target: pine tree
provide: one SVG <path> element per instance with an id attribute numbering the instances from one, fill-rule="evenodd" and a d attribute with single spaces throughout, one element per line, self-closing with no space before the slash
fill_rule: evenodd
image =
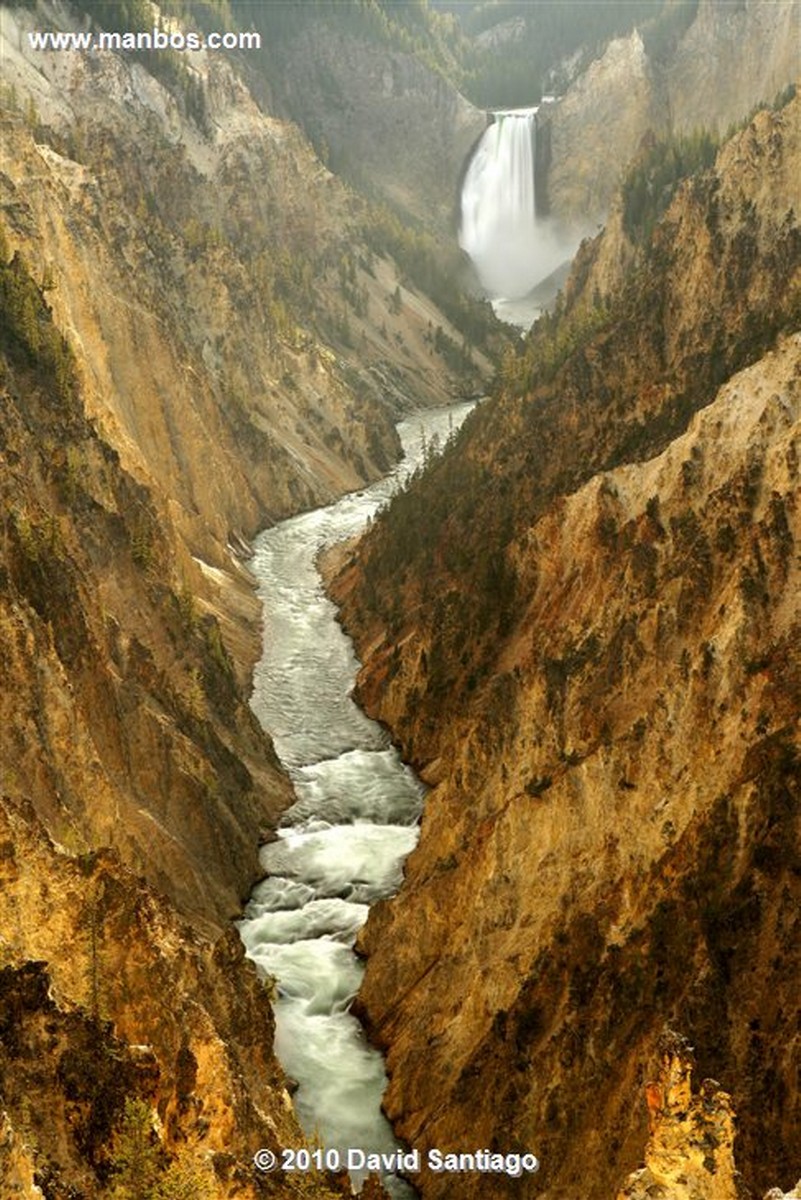
<path id="1" fill-rule="evenodd" d="M 154 1196 L 161 1172 L 162 1151 L 153 1127 L 153 1115 L 149 1105 L 141 1099 L 128 1097 L 125 1102 L 122 1124 L 116 1139 L 116 1146 L 112 1161 L 114 1175 L 110 1195 L 113 1200 L 147 1200 Z"/>

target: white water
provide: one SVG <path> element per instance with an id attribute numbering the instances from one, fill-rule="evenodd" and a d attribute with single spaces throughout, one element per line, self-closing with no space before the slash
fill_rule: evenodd
<path id="1" fill-rule="evenodd" d="M 263 604 L 264 652 L 255 672 L 252 705 L 292 777 L 298 800 L 283 816 L 278 840 L 262 848 L 261 861 L 269 876 L 255 889 L 239 929 L 247 951 L 262 973 L 277 980 L 276 1051 L 287 1073 L 299 1083 L 294 1102 L 304 1130 L 317 1136 L 323 1149 L 352 1149 L 390 1153 L 399 1146 L 379 1107 L 386 1081 L 381 1055 L 369 1045 L 349 1009 L 364 972 L 351 947 L 373 900 L 393 894 L 400 885 L 404 859 L 416 843 L 424 790 L 390 745 L 386 733 L 358 709 L 350 695 L 358 667 L 352 645 L 335 620 L 335 606 L 325 597 L 315 563 L 321 547 L 359 532 L 404 477 L 420 463 L 426 445 L 445 440 L 473 405 L 463 404 L 449 410 L 423 412 L 398 426 L 406 457 L 393 474 L 367 490 L 344 497 L 334 505 L 290 519 L 260 535 L 252 564 Z M 384 1184 L 397 1198 L 415 1195 L 404 1182 L 391 1176 Z"/>
<path id="2" fill-rule="evenodd" d="M 520 303 L 535 286 L 557 269 L 572 252 L 555 232 L 554 224 L 549 218 L 537 218 L 535 196 L 536 108 L 496 112 L 469 164 L 462 187 L 459 243 L 473 261 L 480 279 L 500 318 L 515 323 L 530 324 L 541 309 L 536 304 L 521 307 Z"/>

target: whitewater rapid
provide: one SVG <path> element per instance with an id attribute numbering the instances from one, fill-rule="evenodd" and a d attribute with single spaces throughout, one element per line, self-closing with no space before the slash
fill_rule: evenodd
<path id="1" fill-rule="evenodd" d="M 248 954 L 264 976 L 276 979 L 276 1052 L 286 1071 L 299 1084 L 294 1100 L 302 1126 L 324 1149 L 338 1151 L 344 1163 L 348 1150 L 390 1154 L 400 1148 L 379 1106 L 386 1082 L 382 1056 L 368 1044 L 350 1009 L 364 970 L 351 947 L 373 901 L 394 894 L 401 883 L 404 859 L 417 842 L 424 788 L 400 759 L 384 730 L 361 711 L 350 696 L 359 666 L 351 643 L 336 621 L 336 609 L 324 593 L 315 560 L 325 546 L 358 533 L 432 447 L 443 443 L 473 407 L 468 403 L 445 410 L 425 411 L 398 425 L 405 458 L 390 476 L 366 490 L 346 496 L 333 505 L 285 521 L 259 536 L 252 563 L 263 608 L 263 656 L 255 671 L 251 704 L 293 781 L 298 801 L 282 817 L 277 840 L 263 847 L 260 855 L 267 877 L 255 889 L 239 929 Z M 402 1180 L 390 1175 L 384 1181 L 394 1198 L 416 1195 Z"/>

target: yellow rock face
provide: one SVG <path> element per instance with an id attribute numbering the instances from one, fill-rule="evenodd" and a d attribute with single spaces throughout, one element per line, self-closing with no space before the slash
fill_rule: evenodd
<path id="1" fill-rule="evenodd" d="M 125 1103 L 135 1097 L 149 1108 L 160 1145 L 170 1154 L 181 1153 L 199 1172 L 214 1163 L 219 1181 L 211 1197 L 258 1196 L 251 1158 L 257 1148 L 302 1144 L 282 1074 L 271 1052 L 273 1020 L 265 990 L 245 959 L 234 929 L 215 943 L 200 936 L 109 851 L 76 858 L 54 847 L 30 810 L 5 800 L 0 805 L 0 927 L 3 931 L 0 1002 L 4 1034 L 0 1054 L 4 1085 L 0 1149 L 2 1200 L 39 1194 L 32 1186 L 34 1170 L 56 1189 L 81 1188 L 87 1196 L 101 1195 L 100 1179 L 115 1163 Z M 320 1181 L 308 1180 L 313 1195 L 332 1195 Z"/>
<path id="2" fill-rule="evenodd" d="M 479 1146 L 533 1150 L 543 1163 L 535 1180 L 493 1183 L 497 1196 L 608 1198 L 641 1162 L 648 1133 L 641 1089 L 660 1063 L 659 1034 L 667 1022 L 698 1047 L 700 1075 L 720 1079 L 738 1115 L 737 1161 L 754 1192 L 798 1173 L 793 1048 L 785 1032 L 797 1014 L 799 699 L 799 460 L 801 344 L 791 299 L 799 282 L 798 231 L 790 193 L 800 170 L 798 102 L 778 115 L 763 114 L 721 152 L 715 172 L 679 190 L 618 318 L 587 340 L 550 382 L 537 377 L 524 398 L 510 392 L 478 411 L 455 453 L 397 507 L 405 529 L 414 518 L 418 539 L 395 538 L 392 516 L 369 533 L 335 586 L 364 658 L 360 691 L 431 785 L 420 836 L 398 898 L 374 908 L 360 941 L 369 959 L 360 1003 L 391 1070 L 386 1107 L 412 1145 L 468 1151 Z M 686 1076 L 673 1073 L 667 1123 L 653 1134 L 653 1159 L 677 1181 L 682 1140 L 714 1135 L 725 1147 L 731 1115 L 724 1102 L 691 1106 Z M 758 333 L 761 303 L 766 322 L 782 317 L 786 332 L 769 351 Z M 448 1197 L 449 1180 L 423 1172 L 424 1197 Z M 695 1188 L 709 1171 L 697 1146 L 687 1152 Z M 671 425 L 677 395 L 693 396 L 694 414 Z M 729 1196 L 733 1178 L 722 1148 L 717 1182 Z M 484 1181 L 463 1178 L 461 1196 L 481 1197 Z M 736 344 L 749 366 L 725 357 Z M 709 368 L 716 361 L 728 379 L 714 381 Z M 695 1116 L 677 1120 L 684 1099 Z"/>
<path id="3" fill-rule="evenodd" d="M 645 1167 L 635 1172 L 618 1195 L 617 1200 L 735 1200 L 743 1194 L 734 1165 L 734 1117 L 730 1097 L 712 1080 L 703 1080 L 698 1097 L 694 1096 L 691 1087 L 692 1067 L 691 1050 L 679 1039 L 669 1036 L 663 1042 L 660 1078 L 646 1088 L 650 1134 L 645 1153 Z"/>

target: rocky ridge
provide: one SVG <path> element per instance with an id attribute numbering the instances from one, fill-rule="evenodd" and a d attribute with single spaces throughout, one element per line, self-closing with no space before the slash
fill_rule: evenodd
<path id="1" fill-rule="evenodd" d="M 359 694 L 433 786 L 400 896 L 375 908 L 361 938 L 368 962 L 360 1003 L 374 1038 L 387 1049 L 391 1081 L 386 1103 L 397 1129 L 415 1146 L 529 1148 L 539 1154 L 543 1168 L 534 1181 L 509 1183 L 508 1195 L 609 1197 L 642 1159 L 647 1113 L 633 1104 L 666 1022 L 694 1041 L 701 1073 L 721 1080 L 737 1115 L 737 1160 L 746 1187 L 758 1192 L 798 1173 L 793 1055 L 797 1054 L 798 770 L 798 540 L 799 337 L 798 108 L 798 100 L 778 114 L 764 113 L 722 149 L 714 168 L 681 188 L 646 252 L 621 287 L 624 262 L 598 248 L 595 261 L 619 272 L 614 302 L 587 317 L 598 282 L 590 265 L 578 285 L 588 300 L 581 323 L 561 316 L 533 338 L 521 375 L 508 363 L 504 395 L 480 407 L 445 458 L 374 527 L 334 586 L 364 663 Z M 423 1173 L 423 1196 L 446 1195 L 443 1178 Z M 464 1196 L 479 1195 L 481 1184 L 464 1180 Z"/>

